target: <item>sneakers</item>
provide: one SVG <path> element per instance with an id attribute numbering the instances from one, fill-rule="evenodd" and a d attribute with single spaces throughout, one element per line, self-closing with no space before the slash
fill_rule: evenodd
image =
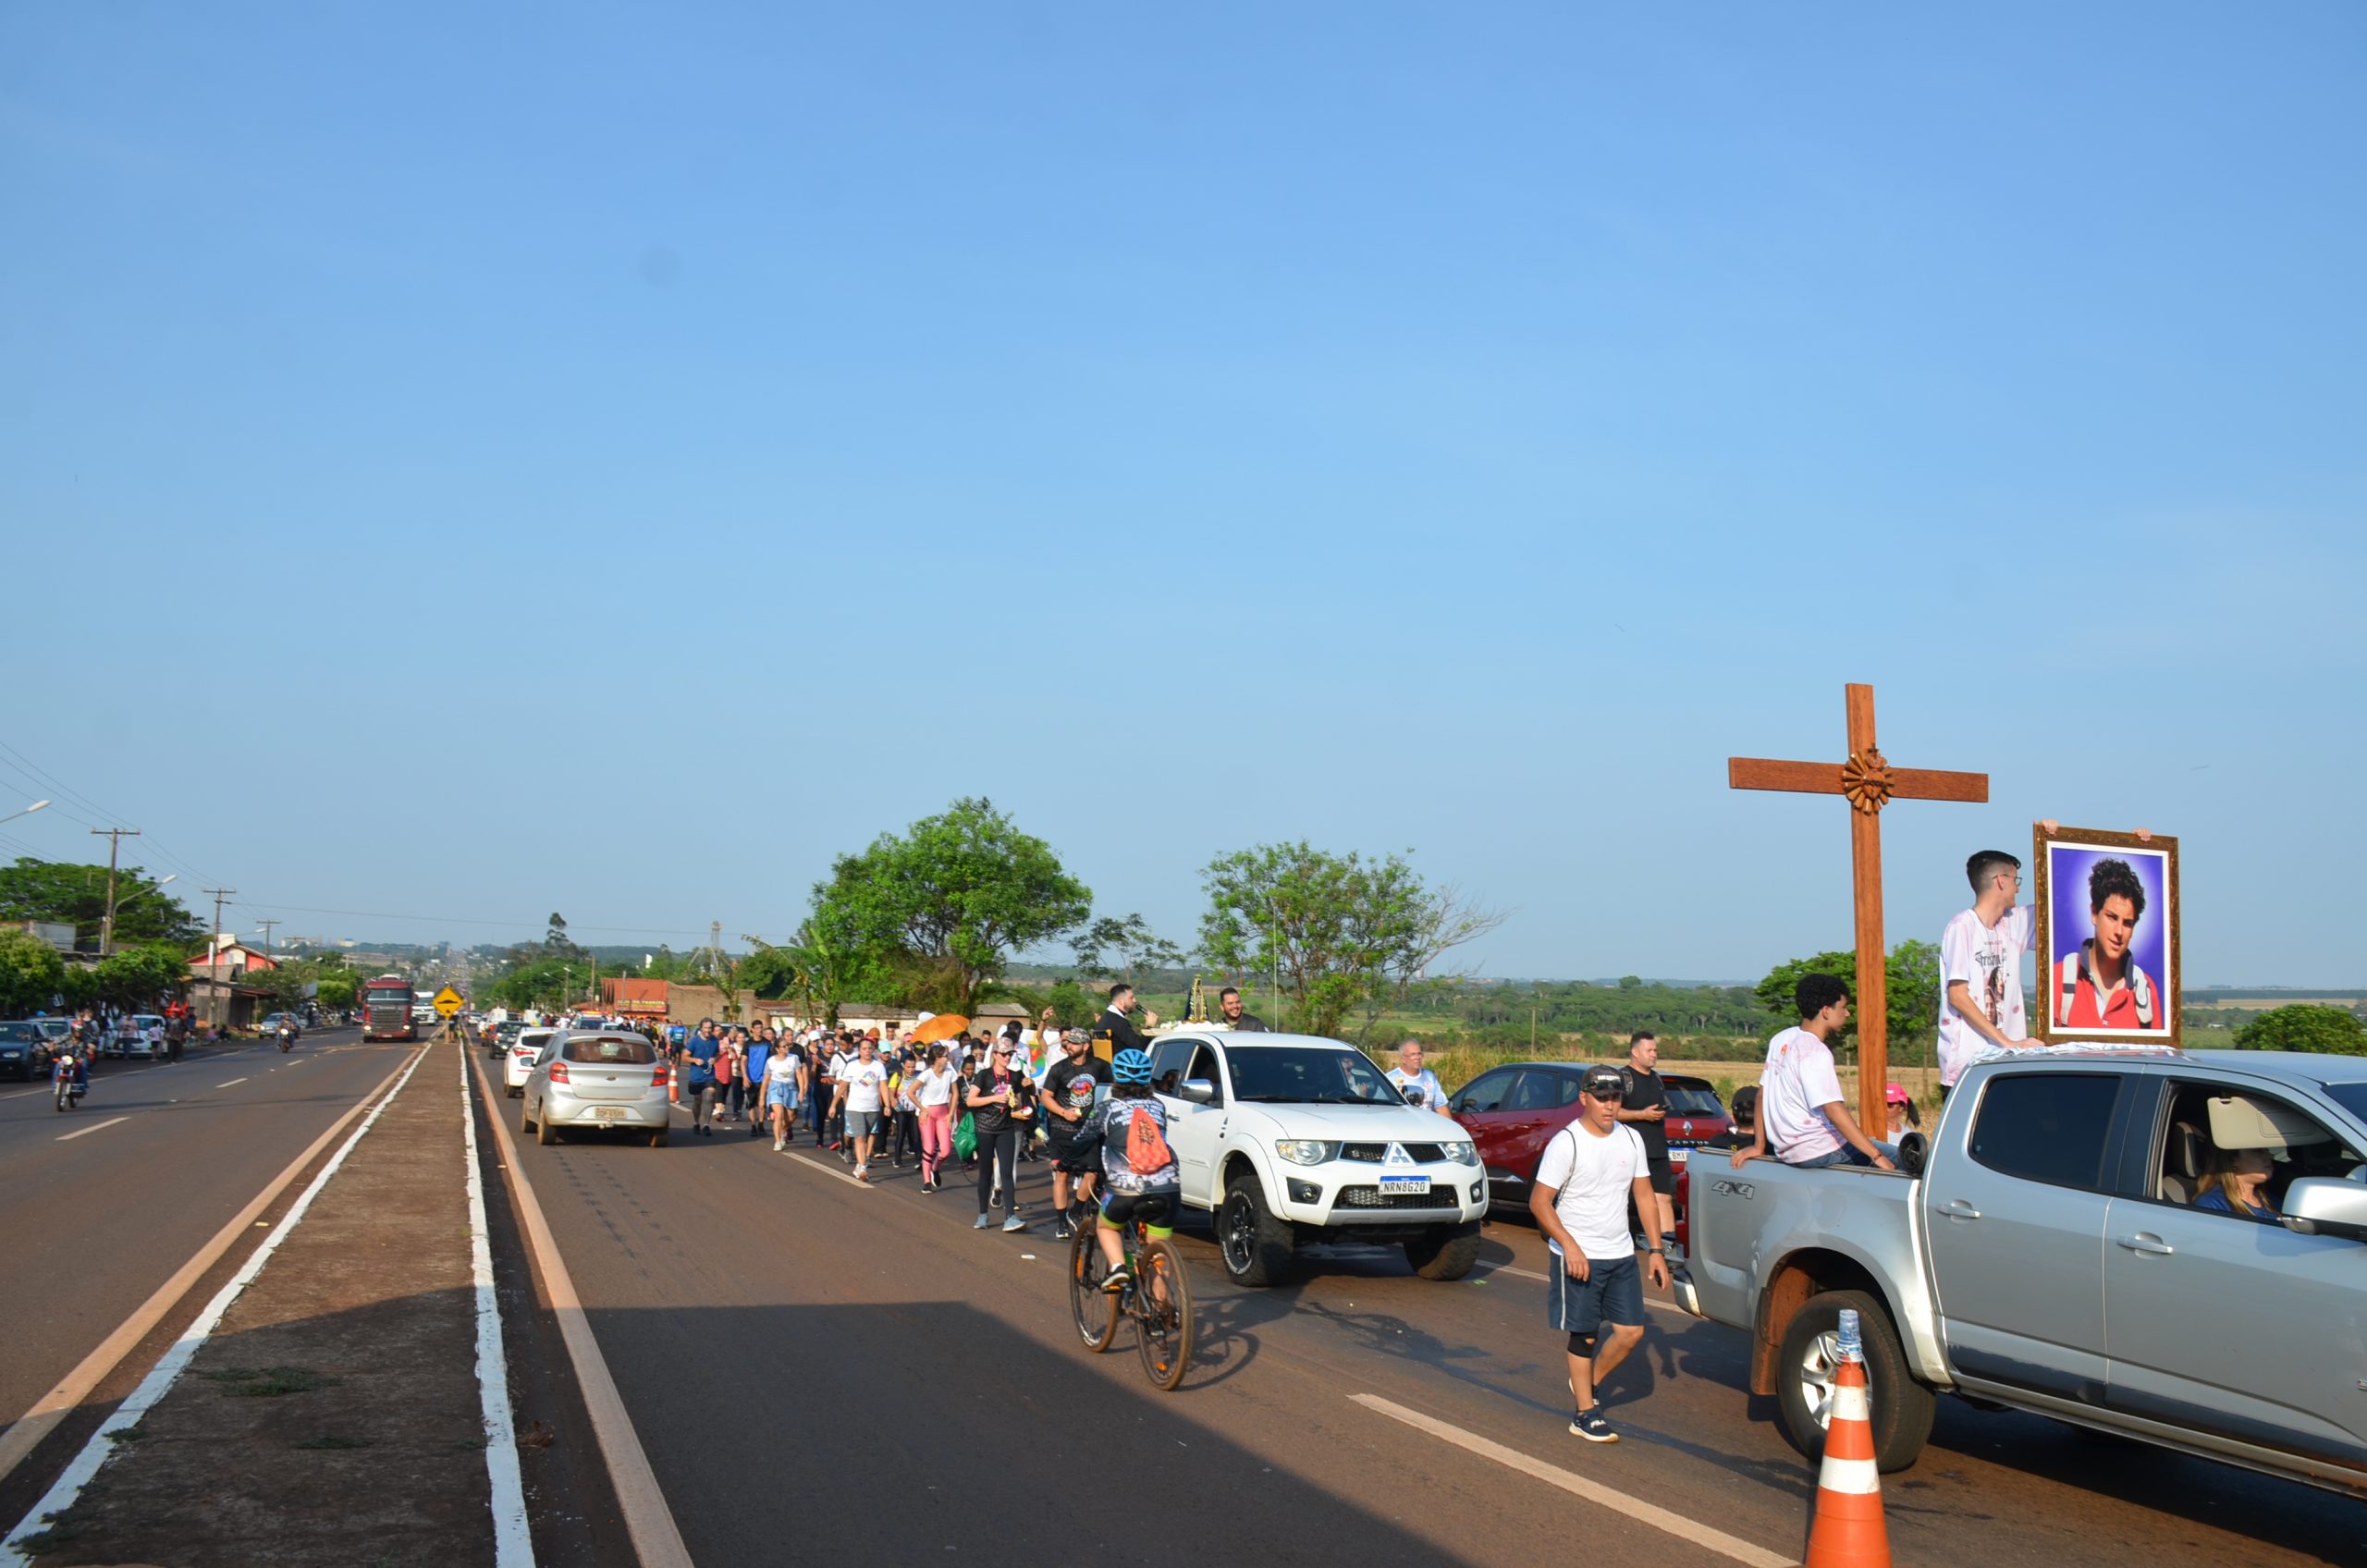
<path id="1" fill-rule="evenodd" d="M 1607 1443 L 1619 1441 L 1619 1437 L 1608 1420 L 1600 1404 L 1575 1413 L 1569 1424 L 1568 1431 L 1591 1442 Z"/>
<path id="2" fill-rule="evenodd" d="M 1074 1235 L 1074 1227 L 1065 1212 L 1056 1223 L 1053 1233 L 1056 1240 L 1069 1240 Z"/>
<path id="3" fill-rule="evenodd" d="M 867 1166 L 858 1165 L 853 1170 L 854 1178 L 858 1182 L 868 1184 Z"/>
<path id="4" fill-rule="evenodd" d="M 974 1226 L 974 1230 L 987 1230 L 992 1227 L 993 1221 L 987 1214 L 981 1213 L 976 1217 Z"/>
<path id="5" fill-rule="evenodd" d="M 1104 1280 L 1101 1288 L 1107 1293 L 1117 1294 L 1124 1292 L 1131 1283 L 1131 1278 L 1125 1268 L 1122 1267 L 1111 1271 Z"/>
<path id="6" fill-rule="evenodd" d="M 774 1152 L 786 1152 L 784 1141 L 777 1137 L 773 1142 L 772 1145 Z"/>
<path id="7" fill-rule="evenodd" d="M 1005 1233 L 1023 1231 L 1026 1228 L 1027 1221 L 1015 1213 L 1007 1218 L 1001 1228 Z"/>

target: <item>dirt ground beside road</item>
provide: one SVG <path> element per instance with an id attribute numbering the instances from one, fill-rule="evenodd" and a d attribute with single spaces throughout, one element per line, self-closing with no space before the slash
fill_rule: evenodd
<path id="1" fill-rule="evenodd" d="M 179 1565 L 434 1565 L 491 1561 L 493 1542 L 484 1419 L 475 1373 L 475 1328 L 455 1047 L 435 1046 L 166 1395 L 117 1449 L 36 1559 L 41 1565 L 143 1562 Z"/>

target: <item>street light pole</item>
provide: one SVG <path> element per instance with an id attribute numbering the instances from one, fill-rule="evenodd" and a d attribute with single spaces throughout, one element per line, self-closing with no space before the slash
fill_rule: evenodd
<path id="1" fill-rule="evenodd" d="M 32 803 L 29 806 L 6 817 L 0 817 L 0 823 L 11 821 L 22 816 L 31 815 L 44 809 L 52 803 L 49 800 L 45 799 Z"/>
<path id="2" fill-rule="evenodd" d="M 116 890 L 120 838 L 124 836 L 140 836 L 141 830 L 115 827 L 106 829 L 91 828 L 92 836 L 107 836 L 111 839 L 105 913 L 103 921 L 100 953 L 102 958 L 108 956 L 111 950 L 116 901 Z"/>

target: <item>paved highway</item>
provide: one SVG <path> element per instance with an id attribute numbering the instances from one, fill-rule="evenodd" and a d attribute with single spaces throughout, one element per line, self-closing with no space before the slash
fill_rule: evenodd
<path id="1" fill-rule="evenodd" d="M 407 1045 L 361 1043 L 358 1028 L 309 1033 L 286 1057 L 267 1044 L 193 1053 L 178 1064 L 103 1061 L 80 1109 L 58 1114 L 46 1085 L 9 1085 L 0 1101 L 0 1253 L 6 1260 L 2 1319 L 8 1325 L 7 1353 L 0 1357 L 0 1422 L 12 1421 L 62 1378 L 409 1051 Z"/>
<path id="2" fill-rule="evenodd" d="M 1117 1555 L 1127 1562 L 1453 1562 L 1532 1566 L 1573 1550 L 1679 1566 L 1798 1557 L 1814 1474 L 1777 1436 L 1769 1402 L 1746 1396 L 1743 1339 L 1656 1304 L 1650 1337 L 1606 1391 L 1625 1440 L 1600 1448 L 1566 1435 L 1560 1339 L 1542 1325 L 1542 1244 L 1526 1223 L 1491 1224 L 1480 1277 L 1453 1286 L 1415 1280 L 1393 1250 L 1328 1248 L 1285 1290 L 1232 1290 L 1205 1235 L 1186 1234 L 1202 1332 L 1197 1365 L 1176 1395 L 1150 1390 L 1129 1343 L 1097 1360 L 1075 1344 L 1049 1222 L 1019 1236 L 973 1231 L 974 1198 L 959 1186 L 924 1196 L 913 1173 L 875 1170 L 875 1187 L 859 1188 L 805 1144 L 790 1158 L 729 1130 L 660 1149 L 595 1141 L 519 1151 L 693 1558 L 703 1562 L 873 1553 L 901 1562 L 969 1552 Z M 1892 1541 L 1902 1562 L 2285 1565 L 2367 1562 L 2367 1510 L 2360 1502 L 2026 1417 L 1983 1414 L 1949 1400 L 1921 1464 L 1885 1485 Z M 1586 1491 L 1590 1482 L 1736 1539 L 1739 1550 L 1662 1529 Z M 1040 1205 L 1046 1176 L 1033 1166 L 1024 1185 Z"/>

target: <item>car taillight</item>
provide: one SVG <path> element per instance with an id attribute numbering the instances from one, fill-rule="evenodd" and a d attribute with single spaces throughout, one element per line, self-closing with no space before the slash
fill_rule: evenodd
<path id="1" fill-rule="evenodd" d="M 554 1061 L 551 1065 L 549 1072 L 549 1081 L 558 1084 L 567 1084 L 570 1082 L 567 1065 L 562 1061 Z"/>
<path id="2" fill-rule="evenodd" d="M 651 1084 L 653 1088 L 667 1088 L 669 1083 L 668 1069 L 662 1064 L 654 1069 Z"/>

